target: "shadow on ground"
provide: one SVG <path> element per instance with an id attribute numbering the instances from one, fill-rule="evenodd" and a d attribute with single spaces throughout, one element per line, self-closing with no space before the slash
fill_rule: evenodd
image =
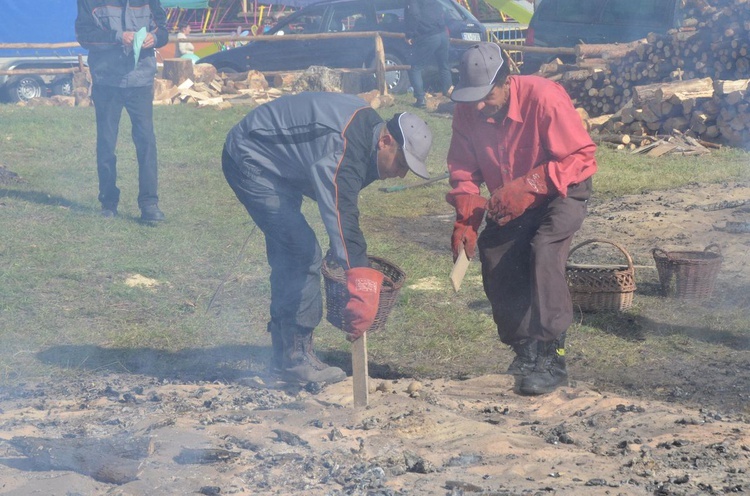
<path id="1" fill-rule="evenodd" d="M 24 191 L 2 188 L 0 188 L 0 197 L 8 197 L 17 199 L 31 203 L 61 207 L 84 211 L 86 210 L 93 211 L 91 207 L 77 203 L 56 195 L 51 195 L 42 191 Z"/>
<path id="2" fill-rule="evenodd" d="M 190 349 L 173 352 L 144 348 L 132 349 L 108 348 L 92 345 L 63 345 L 52 347 L 37 353 L 36 358 L 42 363 L 73 371 L 124 373 L 147 375 L 160 380 L 191 381 L 208 381 L 235 382 L 251 376 L 267 376 L 270 359 L 270 347 L 246 345 L 242 346 L 223 346 L 211 348 Z M 336 351 L 320 354 L 320 358 L 331 365 L 339 366 L 351 376 L 351 357 L 349 353 Z M 394 372 L 390 366 L 370 362 L 369 367 L 370 378 L 396 379 L 404 376 Z"/>

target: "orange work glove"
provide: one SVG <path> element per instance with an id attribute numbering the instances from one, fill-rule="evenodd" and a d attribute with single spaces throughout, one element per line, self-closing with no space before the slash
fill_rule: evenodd
<path id="1" fill-rule="evenodd" d="M 550 192 L 556 191 L 543 164 L 530 170 L 526 175 L 522 176 L 495 190 L 488 203 L 487 212 L 488 217 L 502 226 L 520 216 L 527 210 L 541 205 Z"/>
<path id="2" fill-rule="evenodd" d="M 487 202 L 482 196 L 471 194 L 460 194 L 453 197 L 453 203 L 456 210 L 456 219 L 451 241 L 453 260 L 455 262 L 461 250 L 465 250 L 467 257 L 471 259 L 474 255 L 478 236 L 478 231 L 483 219 Z"/>
<path id="3" fill-rule="evenodd" d="M 377 313 L 381 289 L 384 277 L 380 271 L 366 267 L 357 267 L 346 270 L 347 286 L 349 294 L 349 300 L 343 312 L 344 324 L 344 330 L 347 334 L 347 339 L 352 342 L 362 336 L 373 324 Z"/>

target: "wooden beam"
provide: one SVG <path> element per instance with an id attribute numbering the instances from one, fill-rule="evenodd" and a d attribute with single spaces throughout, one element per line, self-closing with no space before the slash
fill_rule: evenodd
<path id="1" fill-rule="evenodd" d="M 383 41 L 379 34 L 375 36 L 375 63 L 377 84 L 379 93 L 382 95 L 388 94 L 388 89 L 385 77 L 385 55 Z"/>

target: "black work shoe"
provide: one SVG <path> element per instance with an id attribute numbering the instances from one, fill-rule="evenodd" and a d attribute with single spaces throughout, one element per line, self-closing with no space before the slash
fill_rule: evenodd
<path id="1" fill-rule="evenodd" d="M 523 339 L 511 344 L 511 346 L 515 354 L 514 358 L 506 373 L 510 375 L 519 376 L 524 376 L 531 372 L 535 366 L 537 354 L 537 343 L 534 339 L 528 338 L 527 339 Z"/>
<path id="2" fill-rule="evenodd" d="M 117 216 L 118 215 L 116 207 L 114 208 L 102 207 L 100 215 L 105 218 L 113 218 Z"/>
<path id="3" fill-rule="evenodd" d="M 141 220 L 148 222 L 157 222 L 165 220 L 165 216 L 161 210 L 159 209 L 157 205 L 149 205 L 141 208 Z"/>
<path id="4" fill-rule="evenodd" d="M 418 99 L 413 105 L 414 107 L 419 108 L 424 108 L 426 107 L 426 103 L 424 99 Z"/>
<path id="5" fill-rule="evenodd" d="M 537 341 L 537 356 L 534 369 L 526 375 L 520 378 L 519 393 L 527 395 L 539 395 L 552 392 L 560 386 L 564 386 L 568 384 L 568 376 L 565 361 L 565 351 L 562 338 L 551 342 L 547 342 Z"/>
<path id="6" fill-rule="evenodd" d="M 298 330 L 293 327 L 284 329 L 282 334 L 284 350 L 281 378 L 288 382 L 294 382 L 303 384 L 311 382 L 317 382 L 329 384 L 340 382 L 346 379 L 346 373 L 340 368 L 327 365 L 318 358 L 313 349 L 312 338 L 312 328 L 302 328 Z"/>

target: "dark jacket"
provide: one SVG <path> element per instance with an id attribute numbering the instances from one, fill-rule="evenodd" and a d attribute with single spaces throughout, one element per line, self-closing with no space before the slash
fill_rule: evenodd
<path id="1" fill-rule="evenodd" d="M 132 48 L 122 46 L 123 33 L 127 31 L 137 32 L 144 26 L 155 38 L 155 48 L 164 46 L 168 41 L 168 31 L 166 25 L 166 14 L 158 0 L 78 0 L 78 13 L 75 25 L 77 41 L 85 48 L 89 50 L 88 61 L 94 83 L 108 86 L 123 87 L 139 87 L 152 85 L 156 71 L 156 63 L 154 47 L 141 50 L 139 60 L 135 63 Z"/>
<path id="2" fill-rule="evenodd" d="M 439 3 L 434 0 L 407 0 L 404 17 L 405 21 L 405 34 L 407 39 L 414 39 L 446 31 L 446 25 L 443 10 Z"/>
<path id="3" fill-rule="evenodd" d="M 246 177 L 258 176 L 267 178 L 268 187 L 293 190 L 317 201 L 319 210 L 328 235 L 333 254 L 345 268 L 368 266 L 366 242 L 359 226 L 358 198 L 360 190 L 378 178 L 377 163 L 377 143 L 384 121 L 364 100 L 352 95 L 332 93 L 303 93 L 293 96 L 284 96 L 254 109 L 229 132 L 225 144 L 225 150 L 237 167 L 237 173 Z"/>

